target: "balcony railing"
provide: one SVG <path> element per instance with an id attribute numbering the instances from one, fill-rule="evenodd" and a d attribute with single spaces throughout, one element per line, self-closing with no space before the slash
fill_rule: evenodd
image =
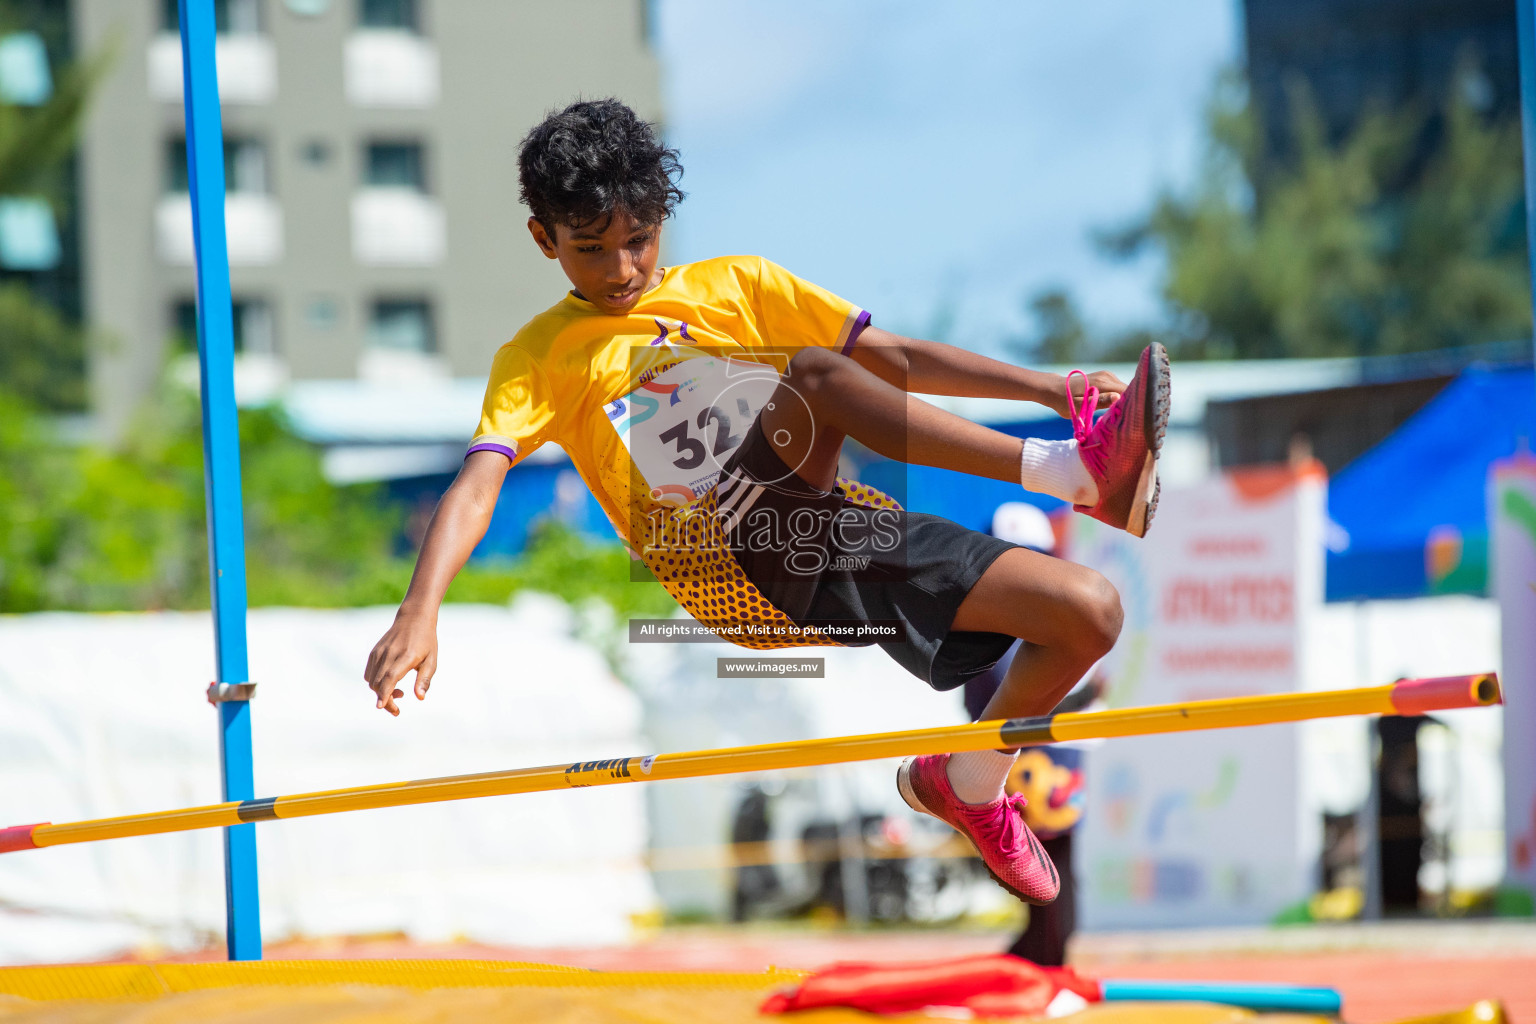
<path id="1" fill-rule="evenodd" d="M 226 196 L 225 210 L 229 263 L 234 266 L 274 265 L 282 259 L 284 248 L 282 208 L 273 196 L 253 193 L 233 193 Z M 157 250 L 162 260 L 173 265 L 191 265 L 194 260 L 191 202 L 187 194 L 175 193 L 161 197 L 155 211 L 155 229 Z"/>
<path id="2" fill-rule="evenodd" d="M 446 230 L 444 209 L 434 197 L 406 188 L 375 188 L 365 188 L 354 194 L 352 201 L 352 247 L 355 260 L 364 265 L 429 266 L 441 263 L 446 256 Z"/>
<path id="3" fill-rule="evenodd" d="M 250 105 L 269 104 L 277 95 L 277 60 L 272 40 L 263 34 L 219 35 L 216 41 L 216 61 L 220 100 L 225 103 Z M 173 33 L 159 33 L 150 42 L 147 55 L 149 93 L 154 100 L 181 103 L 183 82 L 180 37 Z"/>
<path id="4" fill-rule="evenodd" d="M 427 108 L 437 103 L 440 91 L 439 59 L 434 45 L 416 34 L 399 30 L 366 29 L 353 32 L 346 41 L 344 49 L 345 90 L 349 101 L 357 106 L 388 108 Z"/>

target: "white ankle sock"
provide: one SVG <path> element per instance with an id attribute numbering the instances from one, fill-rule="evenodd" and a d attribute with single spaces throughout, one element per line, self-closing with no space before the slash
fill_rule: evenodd
<path id="1" fill-rule="evenodd" d="M 1017 756 L 1017 752 L 1005 753 L 993 750 L 959 752 L 951 755 L 946 766 L 947 777 L 956 795 L 966 804 L 987 804 L 1003 796 L 1005 782 Z"/>
<path id="2" fill-rule="evenodd" d="M 1021 484 L 1027 490 L 1046 494 L 1075 504 L 1090 506 L 1097 504 L 1099 496 L 1096 484 L 1083 463 L 1075 440 L 1047 440 L 1027 437 L 1023 442 L 1021 457 Z"/>

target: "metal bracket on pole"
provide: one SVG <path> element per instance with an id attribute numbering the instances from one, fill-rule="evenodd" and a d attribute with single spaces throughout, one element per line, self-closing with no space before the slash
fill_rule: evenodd
<path id="1" fill-rule="evenodd" d="M 210 683 L 206 693 L 208 702 L 215 705 L 229 701 L 250 701 L 256 694 L 256 683 L 215 683 Z"/>

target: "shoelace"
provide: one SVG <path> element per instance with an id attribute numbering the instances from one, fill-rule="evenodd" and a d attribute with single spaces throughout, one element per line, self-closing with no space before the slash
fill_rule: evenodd
<path id="1" fill-rule="evenodd" d="M 1073 427 L 1074 436 L 1080 445 L 1093 445 L 1099 442 L 1087 440 L 1093 425 L 1093 416 L 1098 404 L 1099 390 L 1091 384 L 1087 374 L 1080 370 L 1069 371 L 1066 380 L 1066 389 L 1071 422 Z M 1073 376 L 1081 376 L 1084 380 L 1084 392 L 1080 401 L 1074 393 L 1071 387 Z"/>
<path id="2" fill-rule="evenodd" d="M 995 840 L 998 848 L 1005 854 L 1011 856 L 1025 848 L 1024 815 L 1027 798 L 1020 794 L 1011 794 L 1004 798 L 1006 806 L 1001 814 L 976 821 L 977 831 L 990 842 Z"/>
<path id="3" fill-rule="evenodd" d="M 1090 383 L 1087 373 L 1080 370 L 1073 370 L 1067 375 L 1066 384 L 1068 403 L 1075 438 L 1081 447 L 1095 447 L 1100 444 L 1103 434 L 1112 430 L 1122 415 L 1126 403 L 1117 399 L 1099 423 L 1104 429 L 1099 436 L 1090 438 L 1094 427 L 1094 415 L 1097 410 L 1100 391 Z M 1074 375 L 1084 377 L 1084 394 L 1080 400 L 1072 393 L 1071 380 Z"/>

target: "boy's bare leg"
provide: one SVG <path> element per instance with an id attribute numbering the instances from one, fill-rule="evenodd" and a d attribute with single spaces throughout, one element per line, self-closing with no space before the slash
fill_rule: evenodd
<path id="1" fill-rule="evenodd" d="M 999 556 L 976 583 L 957 611 L 952 630 L 998 632 L 1020 638 L 1024 642 L 1003 681 L 983 712 L 983 720 L 1047 715 L 1117 640 L 1124 617 L 1117 591 L 1102 575 L 1084 566 L 1019 547 Z"/>
<path id="2" fill-rule="evenodd" d="M 851 436 L 887 457 L 1010 481 L 1018 480 L 1022 441 L 955 416 L 914 398 L 847 358 L 809 349 L 792 359 L 789 372 L 757 422 L 784 462 L 814 488 L 832 490 L 843 436 Z M 1020 638 L 1024 645 L 983 715 L 988 719 L 1046 714 L 1117 640 L 1123 617 L 1118 595 L 1108 581 L 1089 568 L 1017 547 L 997 557 L 957 609 L 952 630 L 995 632 Z M 1057 873 L 1003 795 L 1005 782 L 1013 767 L 1016 751 L 975 751 L 907 760 L 898 773 L 898 786 L 909 805 L 946 821 L 976 842 L 992 873 L 1009 891 L 1033 903 L 1050 902 L 1058 890 Z M 1001 841 L 1012 827 L 1029 837 L 1028 845 Z"/>
<path id="3" fill-rule="evenodd" d="M 1117 591 L 1100 574 L 1083 566 L 1018 547 L 1003 553 L 988 567 L 957 610 L 952 630 L 996 632 L 1021 638 L 1022 644 L 998 689 L 981 714 L 984 720 L 1046 715 L 1114 644 L 1124 619 Z M 962 752 L 949 756 L 944 771 L 957 799 L 971 805 L 989 805 L 1004 797 L 1004 787 L 1013 767 L 1016 749 Z"/>
<path id="4" fill-rule="evenodd" d="M 1114 644 L 1124 619 L 1117 592 L 1099 573 L 1080 565 L 1018 547 L 1003 553 L 988 567 L 957 610 L 952 630 L 996 632 L 1021 638 L 1022 643 L 1000 686 L 981 714 L 984 720 L 1046 715 Z M 1013 770 L 1016 748 L 996 751 L 974 751 L 952 754 L 944 764 L 944 773 L 955 797 L 966 804 L 990 806 L 1003 798 L 1006 781 Z"/>
<path id="5" fill-rule="evenodd" d="M 1023 647 L 982 716 L 987 719 L 1046 714 L 1116 639 L 1123 619 L 1117 593 L 1102 576 L 1082 566 L 1017 547 L 996 558 L 961 603 L 952 624 L 952 630 L 997 632 L 1022 638 Z M 993 876 L 1009 891 L 1027 902 L 1042 904 L 1056 899 L 1061 876 L 1025 823 L 1019 798 L 1006 796 L 1006 782 L 1015 769 L 1016 749 L 929 755 L 906 759 L 897 773 L 897 789 L 910 807 L 943 820 L 971 839 Z"/>
<path id="6" fill-rule="evenodd" d="M 956 416 L 911 396 L 844 356 L 822 349 L 808 349 L 796 355 L 785 378 L 758 420 L 762 430 L 785 462 L 802 480 L 824 491 L 833 489 L 843 437 L 851 436 L 886 457 L 1018 482 L 1021 440 Z M 1023 647 L 985 713 L 987 719 L 1045 715 L 1117 640 L 1123 616 L 1117 592 L 1098 572 L 1071 562 L 1020 548 L 1003 553 L 986 571 L 957 610 L 953 630 L 997 632 L 1022 639 Z"/>
<path id="7" fill-rule="evenodd" d="M 836 475 L 836 455 L 829 460 L 826 454 L 839 450 L 844 434 L 889 458 L 913 464 L 932 466 L 1019 483 L 1022 440 L 951 414 L 910 395 L 849 358 L 826 349 L 808 348 L 793 356 L 788 372 L 759 419 L 763 432 L 783 461 L 811 486 L 830 491 Z"/>

